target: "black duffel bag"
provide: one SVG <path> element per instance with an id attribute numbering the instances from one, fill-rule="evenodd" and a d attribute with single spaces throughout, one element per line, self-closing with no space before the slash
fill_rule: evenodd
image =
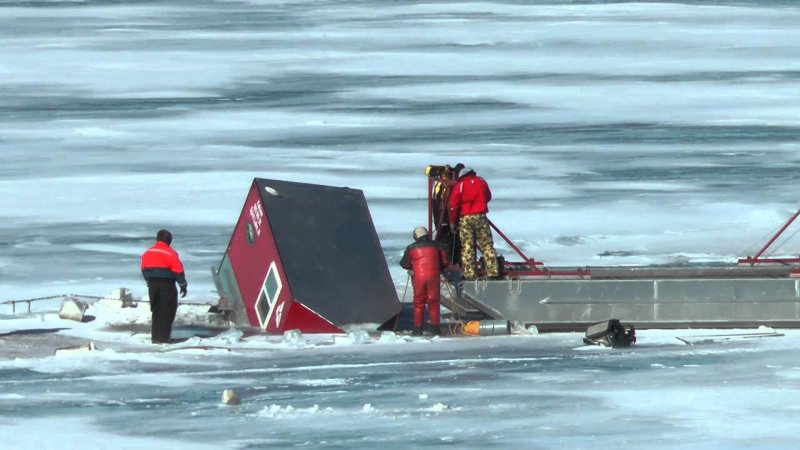
<path id="1" fill-rule="evenodd" d="M 621 347 L 627 347 L 636 343 L 635 329 L 633 325 L 620 323 L 619 319 L 610 319 L 608 320 L 596 323 L 589 326 L 583 339 L 584 343 L 588 345 L 597 345 L 616 348 Z"/>

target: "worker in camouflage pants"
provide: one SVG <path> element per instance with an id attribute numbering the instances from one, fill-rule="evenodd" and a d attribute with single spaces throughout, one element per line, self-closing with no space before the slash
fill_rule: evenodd
<path id="1" fill-rule="evenodd" d="M 486 277 L 491 278 L 499 278 L 500 272 L 489 223 L 486 215 L 492 195 L 487 183 L 482 177 L 478 177 L 472 168 L 466 167 L 461 171 L 458 180 L 452 189 L 448 200 L 450 212 L 449 216 L 451 231 L 456 231 L 456 224 L 461 247 L 461 264 L 465 279 L 476 279 L 478 274 L 475 265 L 475 243 L 483 254 L 486 267 Z"/>
<path id="2" fill-rule="evenodd" d="M 461 217 L 458 223 L 458 228 L 459 238 L 462 244 L 461 255 L 461 259 L 464 276 L 468 279 L 473 279 L 477 278 L 476 268 L 474 263 L 476 256 L 475 242 L 483 254 L 486 266 L 486 275 L 490 278 L 497 278 L 499 275 L 499 270 L 496 252 L 494 248 L 493 239 L 488 220 L 485 214 L 474 214 Z"/>

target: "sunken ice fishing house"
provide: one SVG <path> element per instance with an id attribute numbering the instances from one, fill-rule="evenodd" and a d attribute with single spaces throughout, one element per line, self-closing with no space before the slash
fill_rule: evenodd
<path id="1" fill-rule="evenodd" d="M 434 239 L 442 244 L 453 262 L 444 275 L 441 304 L 458 320 L 500 320 L 538 326 L 540 331 L 577 331 L 599 322 L 619 318 L 640 328 L 732 328 L 757 326 L 800 327 L 800 258 L 763 257 L 781 234 L 800 216 L 799 209 L 756 254 L 734 262 L 700 266 L 550 267 L 528 256 L 491 221 L 496 243 L 504 241 L 514 254 L 500 257 L 501 278 L 464 281 L 456 254 L 458 245 L 449 231 L 445 215 L 448 187 L 453 185 L 458 174 L 448 166 L 427 166 L 428 225 Z M 376 329 L 393 329 L 402 308 L 362 190 L 257 178 L 253 182 L 221 263 L 212 271 L 223 309 L 237 325 L 257 327 L 271 334 L 296 329 L 306 333 L 346 331 L 352 325 L 368 325 Z M 480 272 L 483 261 L 476 261 Z"/>
<path id="2" fill-rule="evenodd" d="M 296 328 L 305 333 L 330 333 L 341 332 L 351 325 L 372 325 L 376 329 L 393 320 L 400 312 L 401 306 L 362 190 L 257 178 L 253 182 L 221 263 L 213 273 L 220 300 L 220 309 L 229 311 L 231 320 L 238 325 L 257 327 L 269 333 L 281 333 Z"/>

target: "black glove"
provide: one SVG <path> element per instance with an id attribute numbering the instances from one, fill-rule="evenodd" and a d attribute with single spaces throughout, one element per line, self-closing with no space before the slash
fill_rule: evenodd
<path id="1" fill-rule="evenodd" d="M 180 290 L 181 298 L 184 298 L 187 294 L 187 285 L 184 285 L 180 287 Z"/>

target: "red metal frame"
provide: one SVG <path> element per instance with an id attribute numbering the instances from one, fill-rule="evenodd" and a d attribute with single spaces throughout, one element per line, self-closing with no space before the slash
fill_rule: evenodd
<path id="1" fill-rule="evenodd" d="M 540 265 L 544 263 L 535 261 L 533 258 L 529 258 L 498 228 L 492 221 L 487 219 L 491 228 L 495 230 L 512 249 L 522 258 L 525 263 L 529 265 L 534 272 L 538 272 L 541 270 L 535 266 Z"/>
<path id="2" fill-rule="evenodd" d="M 791 265 L 800 263 L 800 258 L 760 258 L 766 251 L 800 215 L 800 209 L 798 209 L 790 219 L 786 221 L 783 225 L 753 257 L 749 256 L 738 260 L 738 265 L 748 265 L 752 266 L 758 264 L 770 264 Z"/>

